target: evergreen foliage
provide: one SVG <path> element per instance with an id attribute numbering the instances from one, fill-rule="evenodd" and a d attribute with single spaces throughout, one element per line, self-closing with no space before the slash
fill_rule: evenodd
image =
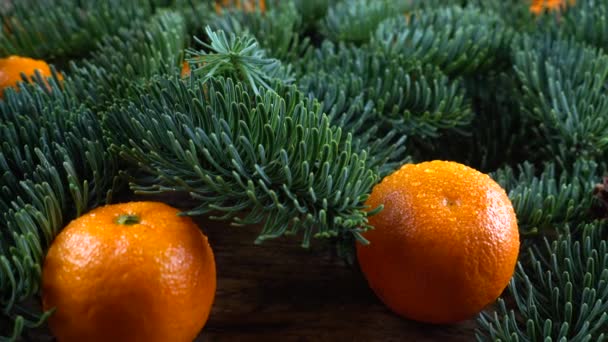
<path id="1" fill-rule="evenodd" d="M 536 153 L 528 137 L 531 133 L 527 118 L 522 116 L 518 101 L 521 97 L 515 74 L 511 70 L 498 70 L 465 77 L 464 82 L 466 90 L 466 97 L 470 99 L 472 109 L 475 114 L 469 128 L 463 132 L 445 132 L 432 143 L 418 144 L 417 149 L 421 159 L 449 159 L 458 160 L 483 172 L 492 172 L 504 166 L 506 160 L 510 166 L 526 160 Z"/>
<path id="2" fill-rule="evenodd" d="M 280 60 L 288 62 L 297 60 L 302 53 L 306 50 L 310 43 L 310 38 L 300 35 L 303 28 L 303 21 L 299 10 L 295 3 L 291 2 L 279 2 L 279 5 L 272 7 L 267 11 L 263 12 L 259 10 L 231 9 L 224 10 L 210 19 L 210 27 L 214 30 L 220 30 L 227 33 L 232 33 L 238 36 L 252 36 L 269 55 Z"/>
<path id="3" fill-rule="evenodd" d="M 412 140 L 438 136 L 441 130 L 451 129 L 455 130 L 470 123 L 472 113 L 468 104 L 464 97 L 464 88 L 460 82 L 451 80 L 435 67 L 431 65 L 420 66 L 416 61 L 403 58 L 396 58 L 378 51 L 342 44 L 325 43 L 308 57 L 300 78 L 300 88 L 310 96 L 323 101 L 324 111 L 340 121 L 340 125 L 353 132 L 354 136 L 391 138 L 395 135 L 395 149 L 387 149 L 384 143 L 370 146 L 371 155 L 381 155 L 383 160 L 395 162 L 399 165 L 407 157 L 400 148 L 400 140 L 407 136 Z M 381 167 L 382 174 L 394 170 L 392 162 Z"/>
<path id="4" fill-rule="evenodd" d="M 494 179 L 507 191 L 516 212 L 521 233 L 525 235 L 551 229 L 560 224 L 580 222 L 591 216 L 591 210 L 594 200 L 591 194 L 596 184 L 600 182 L 600 177 L 597 164 L 592 161 L 578 160 L 572 167 L 572 171 L 563 170 L 557 171 L 555 163 L 546 163 L 540 175 L 532 164 L 525 162 L 519 165 L 517 172 L 509 167 L 496 171 L 493 175 Z"/>
<path id="5" fill-rule="evenodd" d="M 105 36 L 116 33 L 119 29 L 136 25 L 149 16 L 152 10 L 150 2 L 146 0 L 139 0 L 123 1 L 119 0 L 97 1 L 54 0 L 50 1 L 27 0 L 9 0 L 9 5 L 7 10 L 0 9 L 0 23 L 4 23 L 0 33 L 0 57 L 13 54 L 45 59 L 72 56 L 80 56 L 88 54 L 95 47 L 95 43 Z"/>
<path id="6" fill-rule="evenodd" d="M 553 39 L 551 35 L 544 36 L 525 36 L 514 43 L 514 68 L 522 85 L 523 97 L 522 101 L 523 113 L 535 122 L 534 132 L 538 137 L 542 153 L 546 155 L 554 155 L 566 166 L 580 158 L 597 158 L 603 156 L 608 144 L 608 121 L 607 117 L 608 99 L 605 89 L 606 80 L 608 75 L 608 57 L 600 50 L 588 47 L 572 40 Z"/>
<path id="7" fill-rule="evenodd" d="M 208 26 L 205 31 L 212 43 L 206 44 L 196 38 L 196 41 L 210 51 L 198 50 L 189 50 L 189 56 L 188 61 L 193 73 L 202 77 L 204 82 L 220 75 L 246 81 L 255 94 L 259 94 L 259 88 L 271 89 L 271 84 L 278 82 L 284 84 L 294 82 L 289 66 L 285 67 L 279 60 L 267 57 L 264 50 L 258 48 L 258 43 L 254 38 L 247 36 L 237 36 L 233 34 L 227 37 L 224 31 L 214 32 Z"/>
<path id="8" fill-rule="evenodd" d="M 409 59 L 436 65 L 449 75 L 459 75 L 482 72 L 489 67 L 494 67 L 501 58 L 508 55 L 508 47 L 512 34 L 512 30 L 506 26 L 499 16 L 490 11 L 484 11 L 475 7 L 468 7 L 464 8 L 459 6 L 447 7 L 442 6 L 437 8 L 424 11 L 415 11 L 407 18 L 397 17 L 387 19 L 381 23 L 375 32 L 371 44 L 391 55 L 404 56 Z"/>
<path id="9" fill-rule="evenodd" d="M 504 299 L 499 299 L 497 312 L 493 314 L 482 313 L 479 320 L 482 331 L 478 332 L 477 341 L 510 341 L 601 341 L 605 339 L 608 328 L 608 247 L 605 223 L 594 222 L 577 227 L 582 232 L 575 237 L 571 234 L 566 226 L 558 239 L 550 242 L 546 237 L 543 244 L 534 245 L 517 266 L 515 274 L 509 285 L 509 292 L 515 302 L 514 309 L 509 309 Z"/>
<path id="10" fill-rule="evenodd" d="M 41 274 L 41 264 L 46 250 L 55 236 L 65 224 L 88 210 L 106 202 L 110 198 L 115 172 L 114 158 L 108 151 L 102 132 L 101 124 L 95 114 L 81 106 L 69 96 L 63 96 L 55 78 L 52 82 L 52 97 L 39 85 L 23 86 L 18 94 L 9 90 L 4 101 L 0 101 L 0 134 L 2 138 L 0 145 L 0 211 L 2 215 L 0 222 L 0 292 L 1 318 L 16 321 L 12 337 L 17 338 L 25 327 L 37 326 L 46 315 L 39 317 L 28 312 L 20 303 L 38 293 Z"/>
<path id="11" fill-rule="evenodd" d="M 350 134 L 343 134 L 341 129 L 330 125 L 328 117 L 320 112 L 320 106 L 307 100 L 293 88 L 283 90 L 283 97 L 271 90 L 255 93 L 230 80 L 219 79 L 208 84 L 201 80 L 187 82 L 160 78 L 128 106 L 118 106 L 109 111 L 106 124 L 122 156 L 147 174 L 132 180 L 132 188 L 138 193 L 154 193 L 170 191 L 186 191 L 200 204 L 188 211 L 190 215 L 213 214 L 214 218 L 231 220 L 236 225 L 259 223 L 265 220 L 258 242 L 285 234 L 303 233 L 303 246 L 308 246 L 312 237 L 332 237 L 351 233 L 361 239 L 359 232 L 368 228 L 366 215 L 362 204 L 377 180 L 375 173 L 366 166 L 366 152 L 356 153 L 352 151 Z"/>
<path id="12" fill-rule="evenodd" d="M 321 30 L 327 38 L 333 41 L 338 41 L 356 43 L 363 43 L 369 40 L 370 32 L 373 32 L 380 22 L 389 17 L 400 15 L 405 8 L 406 1 L 398 0 L 380 0 L 376 1 L 356 0 L 345 0 L 336 2 L 333 6 L 329 7 L 328 11 L 322 23 Z"/>
<path id="13" fill-rule="evenodd" d="M 65 92 L 70 92 L 90 107 L 98 111 L 102 110 L 120 98 L 126 98 L 133 95 L 133 88 L 144 83 L 153 76 L 161 74 L 177 74 L 184 56 L 183 50 L 186 45 L 186 29 L 184 18 L 176 12 L 164 11 L 156 14 L 142 25 L 120 31 L 115 35 L 103 38 L 97 48 L 98 52 L 88 59 L 71 64 L 67 79 Z"/>
<path id="14" fill-rule="evenodd" d="M 257 242 L 285 235 L 295 235 L 305 248 L 316 239 L 335 241 L 343 254 L 352 257 L 353 243 L 365 243 L 360 233 L 369 228 L 367 218 L 382 208 L 365 208 L 364 202 L 375 184 L 403 163 L 440 158 L 460 161 L 491 174 L 508 192 L 518 217 L 524 247 L 513 280 L 494 311 L 479 315 L 478 341 L 600 341 L 608 331 L 608 260 L 606 214 L 592 195 L 605 173 L 608 144 L 608 49 L 607 3 L 595 0 L 580 0 L 566 9 L 532 15 L 525 0 L 416 0 L 412 1 L 310 0 L 227 1 L 189 0 L 11 0 L 0 3 L 0 57 L 16 54 L 53 61 L 62 76 L 25 78 L 18 91 L 8 89 L 0 103 L 0 319 L 14 327 L 4 339 L 15 340 L 28 328 L 42 324 L 50 313 L 30 312 L 24 303 L 38 295 L 42 260 L 49 243 L 69 220 L 111 199 L 120 178 L 129 182 L 131 191 L 141 194 L 188 193 L 192 200 L 184 215 L 204 215 L 239 225 L 263 223 Z M 184 59 L 192 71 L 181 76 Z"/>
<path id="15" fill-rule="evenodd" d="M 313 29 L 317 28 L 321 24 L 321 20 L 326 16 L 327 12 L 332 4 L 339 2 L 339 0 L 334 1 L 330 0 L 294 0 L 294 2 L 298 12 L 302 17 L 303 25 L 309 29 Z"/>
<path id="16" fill-rule="evenodd" d="M 580 3 L 576 6 L 570 8 L 565 14 L 563 19 L 564 23 L 559 28 L 564 38 L 573 37 L 577 40 L 597 47 L 606 51 L 608 48 L 608 4 L 602 1 L 594 0 L 587 0 Z"/>

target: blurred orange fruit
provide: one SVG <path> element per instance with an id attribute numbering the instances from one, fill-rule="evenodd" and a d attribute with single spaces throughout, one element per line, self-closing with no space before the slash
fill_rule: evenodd
<path id="1" fill-rule="evenodd" d="M 573 5 L 577 2 L 574 0 L 533 0 L 530 6 L 530 11 L 535 14 L 540 14 L 546 10 L 559 10 L 565 7 L 569 4 L 569 5 Z"/>
<path id="2" fill-rule="evenodd" d="M 22 73 L 29 77 L 34 76 L 37 70 L 42 77 L 51 77 L 52 75 L 49 65 L 44 61 L 25 57 L 15 56 L 8 56 L 10 57 L 0 59 L 0 98 L 3 98 L 4 89 L 17 86 L 18 83 L 22 81 L 21 74 Z M 61 79 L 60 75 L 57 76 Z"/>

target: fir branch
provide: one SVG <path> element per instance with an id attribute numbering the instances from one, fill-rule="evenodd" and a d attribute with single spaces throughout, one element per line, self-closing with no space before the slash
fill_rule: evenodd
<path id="1" fill-rule="evenodd" d="M 150 0 L 157 3 L 155 7 L 158 7 L 162 10 L 170 10 L 173 12 L 177 12 L 184 17 L 187 31 L 189 37 L 205 34 L 203 30 L 205 26 L 216 13 L 216 0 Z"/>
<path id="2" fill-rule="evenodd" d="M 65 0 L 42 1 L 38 0 L 9 0 L 8 10 L 0 11 L 0 23 L 5 24 L 0 31 L 0 56 L 5 56 L 13 54 L 46 59 L 67 56 L 80 56 L 88 54 L 103 37 L 117 32 L 120 28 L 135 25 L 152 15 L 152 9 L 148 0 L 135 0 L 126 2 L 119 0 L 95 1 Z"/>
<path id="3" fill-rule="evenodd" d="M 526 118 L 522 115 L 519 100 L 521 96 L 516 75 L 511 69 L 504 71 L 497 70 L 470 76 L 464 79 L 467 90 L 467 95 L 471 100 L 473 109 L 476 114 L 471 125 L 471 139 L 467 140 L 468 146 L 465 157 L 467 164 L 487 172 L 495 170 L 506 165 L 515 165 L 532 156 L 533 148 L 529 140 L 530 130 Z M 446 143 L 445 145 L 459 145 Z M 455 151 L 453 155 L 457 155 Z"/>
<path id="4" fill-rule="evenodd" d="M 437 159 L 458 161 L 483 172 L 490 172 L 507 165 L 516 165 L 525 160 L 535 160 L 536 148 L 530 140 L 530 126 L 525 117 L 521 114 L 519 84 L 513 71 L 491 72 L 468 76 L 463 80 L 466 87 L 466 97 L 471 99 L 472 107 L 475 114 L 470 126 L 466 130 L 466 134 L 449 131 L 432 141 L 423 141 L 409 150 L 416 153 L 415 158 L 419 160 Z"/>
<path id="5" fill-rule="evenodd" d="M 525 36 L 514 43 L 514 66 L 521 84 L 523 95 L 522 103 L 523 111 L 535 123 L 534 131 L 544 144 L 543 150 L 546 156 L 556 156 L 565 167 L 579 158 L 598 158 L 608 149 L 608 119 L 608 97 L 605 90 L 608 73 L 608 56 L 598 50 L 587 47 L 573 41 L 556 40 L 549 36 L 533 37 Z"/>
<path id="6" fill-rule="evenodd" d="M 342 128 L 345 132 L 349 132 L 354 136 L 353 147 L 357 150 L 367 150 L 369 155 L 368 162 L 369 167 L 376 169 L 382 175 L 390 173 L 399 165 L 406 161 L 408 156 L 404 153 L 404 145 L 406 134 L 383 124 L 372 100 L 367 96 L 365 87 L 367 68 L 382 65 L 387 61 L 358 48 L 347 48 L 343 46 L 336 47 L 328 43 L 317 51 L 313 62 L 304 68 L 311 70 L 300 79 L 300 89 L 311 98 L 321 102 L 323 112 L 327 114 L 332 124 Z M 346 63 L 348 67 L 338 66 L 339 63 Z"/>
<path id="7" fill-rule="evenodd" d="M 38 76 L 37 84 L 22 84 L 19 94 L 10 89 L 5 94 L 5 101 L 0 101 L 0 134 L 3 138 L 0 148 L 0 214 L 0 290 L 1 319 L 15 322 L 11 339 L 18 338 L 24 328 L 40 325 L 48 315 L 32 314 L 23 309 L 22 303 L 39 292 L 41 267 L 45 251 L 61 228 L 70 220 L 82 214 L 87 210 L 108 200 L 116 172 L 113 159 L 108 152 L 96 115 L 85 109 L 72 97 L 63 95 L 56 79 L 50 81 L 51 90 L 44 79 Z"/>
<path id="8" fill-rule="evenodd" d="M 364 49 L 342 45 L 325 44 L 317 50 L 304 68 L 306 74 L 301 78 L 304 90 L 322 100 L 327 96 L 323 92 L 324 84 L 336 84 L 352 99 L 362 95 L 365 102 L 372 101 L 376 112 L 380 119 L 393 128 L 397 128 L 400 134 L 422 137 L 437 136 L 440 129 L 452 128 L 456 129 L 469 123 L 472 116 L 469 105 L 465 99 L 463 86 L 457 81 L 451 81 L 437 69 L 429 66 L 423 67 L 414 61 Z M 324 74 L 331 75 L 326 78 Z"/>
<path id="9" fill-rule="evenodd" d="M 258 47 L 258 43 L 254 38 L 247 36 L 238 36 L 231 34 L 228 38 L 223 31 L 212 31 L 210 27 L 206 27 L 206 32 L 211 42 L 207 44 L 196 38 L 195 39 L 198 43 L 211 51 L 188 49 L 188 60 L 193 74 L 206 82 L 217 76 L 232 77 L 247 83 L 253 90 L 255 94 L 260 94 L 260 88 L 271 89 L 273 83 L 279 82 L 283 84 L 293 83 L 291 68 L 283 66 L 279 60 L 267 57 L 265 51 Z"/>
<path id="10" fill-rule="evenodd" d="M 412 61 L 361 48 L 326 43 L 309 58 L 300 81 L 301 89 L 311 96 L 323 101 L 325 111 L 333 118 L 339 118 L 346 129 L 353 132 L 355 137 L 365 137 L 371 129 L 377 129 L 375 136 L 384 137 L 395 135 L 397 137 L 407 136 L 415 140 L 436 137 L 444 130 L 456 130 L 470 123 L 472 115 L 469 105 L 464 96 L 465 89 L 460 82 L 450 80 L 438 70 L 431 66 L 423 67 Z M 369 150 L 372 156 L 380 153 L 383 161 L 387 155 L 390 160 L 403 163 L 405 156 L 398 148 L 391 156 L 392 151 L 380 148 L 379 150 Z M 391 171 L 391 163 L 384 170 Z"/>
<path id="11" fill-rule="evenodd" d="M 380 22 L 390 17 L 402 15 L 408 1 L 398 0 L 378 0 L 374 1 L 360 0 L 343 0 L 330 7 L 325 18 L 322 23 L 321 30 L 327 38 L 335 42 L 339 42 L 364 43 L 369 41 L 370 37 Z"/>
<path id="12" fill-rule="evenodd" d="M 442 7 L 430 10 L 422 10 L 412 13 L 409 19 L 397 17 L 384 20 L 378 27 L 372 39 L 371 45 L 388 54 L 405 56 L 405 58 L 435 65 L 451 76 L 476 73 L 496 65 L 501 56 L 508 55 L 509 46 L 513 33 L 495 13 L 482 11 L 478 8 L 472 7 L 455 7 Z"/>
<path id="13" fill-rule="evenodd" d="M 366 152 L 354 153 L 351 147 L 352 136 L 343 134 L 340 128 L 331 126 L 327 117 L 320 112 L 319 106 L 306 100 L 294 88 L 284 91 L 283 98 L 273 91 L 261 89 L 257 96 L 243 84 L 234 84 L 231 79 L 209 80 L 208 83 L 162 79 L 152 83 L 149 89 L 137 99 L 127 105 L 115 106 L 106 117 L 106 127 L 113 136 L 115 148 L 128 161 L 148 174 L 132 179 L 132 189 L 139 193 L 188 192 L 198 205 L 185 213 L 192 215 L 211 215 L 216 219 L 231 220 L 233 224 L 240 225 L 265 222 L 257 242 L 287 234 L 303 233 L 303 246 L 308 247 L 312 237 L 336 237 L 353 235 L 361 239 L 360 231 L 369 228 L 363 203 L 379 177 L 366 166 Z"/>
<path id="14" fill-rule="evenodd" d="M 353 150 L 358 151 L 366 150 L 369 154 L 368 163 L 369 167 L 376 170 L 382 177 L 392 172 L 399 166 L 410 160 L 405 152 L 406 135 L 401 133 L 396 129 L 389 128 L 381 124 L 380 119 L 372 101 L 367 99 L 363 91 L 361 79 L 357 75 L 349 74 L 338 78 L 331 74 L 323 72 L 303 79 L 300 89 L 306 93 L 311 100 L 320 101 L 324 113 L 327 113 L 329 119 L 332 124 L 339 127 L 353 135 Z"/>
<path id="15" fill-rule="evenodd" d="M 592 206 L 594 202 L 593 191 L 600 178 L 597 164 L 592 161 L 577 160 L 570 171 L 557 169 L 554 163 L 546 163 L 541 174 L 537 176 L 537 172 L 534 166 L 529 163 L 520 164 L 516 173 L 511 167 L 506 167 L 497 171 L 492 174 L 493 178 L 506 190 L 513 204 L 518 220 L 520 230 L 524 235 L 532 233 L 545 232 L 549 229 L 553 230 L 556 225 L 580 222 L 590 217 Z"/>
<path id="16" fill-rule="evenodd" d="M 309 38 L 301 36 L 300 33 L 303 29 L 303 25 L 302 18 L 295 4 L 291 0 L 272 6 L 265 12 L 240 9 L 232 9 L 224 10 L 219 14 L 209 20 L 209 26 L 214 30 L 221 30 L 229 34 L 233 34 L 237 36 L 252 36 L 269 55 L 280 60 L 289 62 L 296 61 L 304 52 L 308 47 L 310 43 Z"/>
<path id="17" fill-rule="evenodd" d="M 530 10 L 531 0 L 470 0 L 469 4 L 480 8 L 485 11 L 491 11 L 497 15 L 512 29 L 518 32 L 532 32 L 538 29 L 539 26 L 534 13 Z"/>
<path id="18" fill-rule="evenodd" d="M 572 6 L 564 13 L 561 25 L 561 32 L 564 38 L 573 37 L 578 40 L 602 49 L 608 52 L 608 4 L 604 2 L 595 0 L 578 0 L 576 6 Z"/>
<path id="19" fill-rule="evenodd" d="M 514 309 L 509 308 L 504 299 L 499 299 L 497 312 L 493 314 L 483 312 L 478 321 L 481 327 L 477 334 L 477 341 L 577 341 L 586 342 L 605 340 L 608 329 L 608 245 L 606 239 L 606 224 L 597 222 L 579 227 L 583 234 L 579 239 L 567 231 L 554 242 L 545 239 L 544 246 L 532 246 L 525 260 L 518 262 L 514 277 L 509 284 L 509 294 L 514 302 Z"/>
<path id="20" fill-rule="evenodd" d="M 425 139 L 429 137 L 437 137 L 442 130 L 458 130 L 463 126 L 469 125 L 473 116 L 465 96 L 463 86 L 458 82 L 451 81 L 437 68 L 430 66 L 425 66 L 408 71 L 402 68 L 388 68 L 382 71 L 376 81 L 375 86 L 368 89 L 367 97 L 376 99 L 376 108 L 384 121 L 399 131 L 416 138 Z"/>
<path id="21" fill-rule="evenodd" d="M 314 28 L 320 24 L 327 14 L 331 4 L 336 4 L 342 0 L 293 0 L 294 3 L 298 12 L 302 18 L 303 25 L 310 29 L 310 28 Z"/>
<path id="22" fill-rule="evenodd" d="M 510 28 L 520 32 L 529 32 L 534 31 L 537 27 L 535 14 L 530 11 L 530 6 L 533 0 L 411 0 L 411 11 L 414 12 L 418 10 L 433 10 L 442 7 L 464 7 L 477 8 L 484 12 L 492 13 L 492 15 L 498 15 Z"/>
<path id="23" fill-rule="evenodd" d="M 92 58 L 79 63 L 72 63 L 70 72 L 66 73 L 64 91 L 71 93 L 96 111 L 101 111 L 119 98 L 126 98 L 133 94 L 133 88 L 144 83 L 150 78 L 159 74 L 179 74 L 183 57 L 183 50 L 186 44 L 186 29 L 184 18 L 178 13 L 171 11 L 159 11 L 144 24 L 130 29 L 121 30 L 118 34 L 103 39 Z"/>

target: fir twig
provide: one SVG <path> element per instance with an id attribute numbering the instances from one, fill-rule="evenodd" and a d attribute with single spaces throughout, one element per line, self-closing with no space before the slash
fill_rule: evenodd
<path id="1" fill-rule="evenodd" d="M 510 308 L 503 299 L 499 299 L 497 312 L 493 313 L 482 313 L 478 321 L 481 327 L 477 334 L 477 341 L 485 341 L 489 339 L 493 341 L 571 341 L 592 342 L 605 340 L 608 329 L 608 247 L 605 224 L 597 222 L 579 227 L 583 234 L 579 239 L 567 231 L 555 241 L 551 242 L 545 238 L 544 246 L 532 246 L 525 259 L 518 263 L 515 274 L 509 285 L 509 294 L 514 300 L 514 309 Z"/>
<path id="2" fill-rule="evenodd" d="M 23 84 L 19 93 L 9 90 L 5 92 L 5 101 L 0 101 L 0 134 L 3 138 L 0 148 L 0 233 L 0 290 L 1 319 L 15 322 L 11 340 L 20 336 L 24 327 L 38 326 L 48 315 L 25 314 L 20 304 L 39 291 L 42 261 L 46 250 L 60 229 L 70 220 L 82 214 L 87 210 L 108 200 L 116 172 L 112 156 L 108 153 L 100 125 L 95 114 L 81 107 L 73 97 L 63 95 L 56 78 L 50 81 L 51 89 L 47 89 L 47 82 L 38 75 L 36 84 Z"/>
<path id="3" fill-rule="evenodd" d="M 300 81 L 301 89 L 311 96 L 324 102 L 324 111 L 357 137 L 361 137 L 368 141 L 372 141 L 378 137 L 394 136 L 398 139 L 406 136 L 413 141 L 436 137 L 446 130 L 456 131 L 470 123 L 472 116 L 471 108 L 465 98 L 463 85 L 458 81 L 449 80 L 441 71 L 431 65 L 421 66 L 415 61 L 363 48 L 325 43 L 318 49 L 312 52 L 313 56 L 307 58 L 307 63 L 301 67 L 303 75 Z M 391 150 L 391 146 L 400 146 L 388 144 L 389 149 L 384 148 L 384 143 L 369 150 L 372 156 L 383 156 L 379 160 L 390 160 L 402 164 L 407 156 L 399 149 Z M 392 170 L 390 164 L 383 170 Z"/>
<path id="4" fill-rule="evenodd" d="M 561 170 L 553 163 L 546 163 L 540 175 L 538 175 L 535 167 L 529 163 L 521 163 L 516 173 L 510 166 L 499 170 L 492 174 L 494 178 L 507 192 L 513 204 L 517 216 L 520 229 L 524 235 L 540 232 L 547 233 L 548 229 L 555 230 L 555 225 L 580 222 L 591 216 L 591 209 L 594 201 L 593 190 L 599 178 L 597 164 L 592 161 L 579 160 L 573 165 L 571 170 Z"/>
<path id="5" fill-rule="evenodd" d="M 307 101 L 293 88 L 286 90 L 283 97 L 272 91 L 261 89 L 257 95 L 230 79 L 206 82 L 185 82 L 167 79 L 155 81 L 148 90 L 132 103 L 114 107 L 107 116 L 108 131 L 112 133 L 116 150 L 127 160 L 148 174 L 132 178 L 132 189 L 139 193 L 157 193 L 179 191 L 190 193 L 196 206 L 185 212 L 190 215 L 210 215 L 216 219 L 231 220 L 236 226 L 264 222 L 264 227 L 256 241 L 260 242 L 286 234 L 303 233 L 303 246 L 307 247 L 313 237 L 337 237 L 351 234 L 360 239 L 360 231 L 368 228 L 367 215 L 363 204 L 378 176 L 366 166 L 367 152 L 354 153 L 351 146 L 352 136 L 344 134 L 341 129 L 330 125 L 328 118 L 319 111 L 319 106 Z"/>
<path id="6" fill-rule="evenodd" d="M 211 42 L 208 44 L 195 37 L 196 42 L 210 51 L 188 49 L 188 60 L 193 73 L 204 82 L 208 81 L 217 76 L 232 77 L 246 82 L 256 94 L 260 94 L 260 88 L 267 89 L 272 89 L 272 84 L 277 81 L 288 84 L 294 81 L 289 67 L 284 67 L 279 60 L 266 57 L 266 52 L 258 46 L 257 42 L 253 37 L 231 34 L 228 38 L 223 31 L 213 31 L 210 27 L 206 27 L 206 33 Z"/>
<path id="7" fill-rule="evenodd" d="M 53 58 L 67 56 L 80 56 L 88 54 L 103 37 L 116 33 L 119 29 L 138 24 L 152 14 L 152 9 L 148 0 L 133 0 L 125 2 L 120 0 L 95 1 L 63 0 L 44 1 L 36 0 L 8 0 L 10 4 L 7 10 L 0 9 L 0 23 L 4 24 L 0 32 L 0 57 L 13 54 L 39 58 Z"/>
<path id="8" fill-rule="evenodd" d="M 310 45 L 310 39 L 300 34 L 303 29 L 302 17 L 295 4 L 290 2 L 281 2 L 269 7 L 265 12 L 231 8 L 223 11 L 209 20 L 210 27 L 215 31 L 223 31 L 227 34 L 233 34 L 237 36 L 253 36 L 261 47 L 271 56 L 282 61 L 290 62 L 297 61 Z"/>
<path id="9" fill-rule="evenodd" d="M 186 42 L 186 30 L 184 18 L 178 13 L 171 11 L 160 11 L 145 23 L 128 30 L 121 30 L 115 35 L 102 39 L 93 57 L 78 63 L 72 63 L 70 70 L 66 74 L 66 79 L 63 91 L 71 93 L 81 101 L 94 110 L 101 111 L 120 98 L 127 98 L 133 94 L 133 88 L 144 83 L 150 78 L 159 74 L 179 74 L 183 57 L 183 52 Z"/>
<path id="10" fill-rule="evenodd" d="M 602 1 L 592 0 L 578 0 L 575 6 L 568 7 L 564 14 L 560 29 L 564 38 L 573 37 L 578 40 L 595 46 L 608 52 L 608 4 Z"/>
<path id="11" fill-rule="evenodd" d="M 564 41 L 555 39 L 551 35 L 535 37 L 524 36 L 514 43 L 514 67 L 521 84 L 523 95 L 522 103 L 523 113 L 535 122 L 534 131 L 541 140 L 544 156 L 557 157 L 565 168 L 579 158 L 593 159 L 603 155 L 608 148 L 608 120 L 604 120 L 608 113 L 608 96 L 605 90 L 605 85 L 608 78 L 608 56 L 599 50 L 590 48 L 574 41 Z"/>
<path id="12" fill-rule="evenodd" d="M 407 18 L 397 17 L 387 19 L 381 22 L 374 34 L 371 45 L 380 49 L 386 53 L 403 56 L 409 59 L 436 65 L 450 76 L 477 73 L 496 65 L 502 56 L 507 56 L 508 48 L 513 34 L 511 29 L 501 20 L 499 16 L 490 11 L 483 11 L 475 7 L 463 7 L 455 6 L 421 10 L 414 12 Z"/>
<path id="13" fill-rule="evenodd" d="M 360 0 L 344 0 L 336 3 L 329 9 L 321 27 L 321 31 L 332 41 L 337 42 L 363 43 L 368 41 L 372 33 L 380 22 L 390 17 L 402 15 L 408 1 L 400 0 L 378 0 L 374 1 Z"/>

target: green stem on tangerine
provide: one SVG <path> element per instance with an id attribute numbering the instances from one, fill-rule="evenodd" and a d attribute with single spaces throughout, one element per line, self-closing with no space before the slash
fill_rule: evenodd
<path id="1" fill-rule="evenodd" d="M 140 217 L 136 215 L 132 214 L 122 214 L 116 219 L 116 223 L 120 225 L 132 225 L 140 223 Z"/>

